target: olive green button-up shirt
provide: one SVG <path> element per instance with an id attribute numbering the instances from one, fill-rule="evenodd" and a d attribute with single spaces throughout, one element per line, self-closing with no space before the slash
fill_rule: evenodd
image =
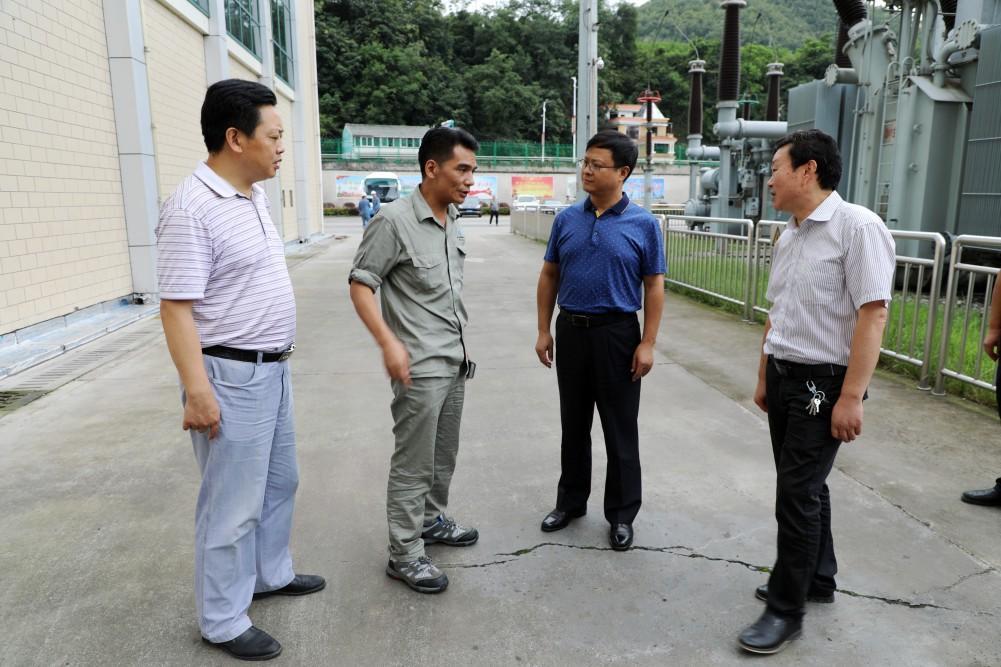
<path id="1" fill-rule="evenodd" d="M 466 356 L 463 334 L 468 318 L 462 299 L 463 276 L 465 256 L 465 238 L 457 222 L 457 209 L 449 205 L 446 226 L 437 221 L 418 188 L 413 194 L 382 206 L 379 213 L 369 224 L 354 259 L 348 282 L 357 281 L 380 293 L 383 319 L 407 349 L 410 359 L 411 377 L 450 377 L 455 375 Z"/>

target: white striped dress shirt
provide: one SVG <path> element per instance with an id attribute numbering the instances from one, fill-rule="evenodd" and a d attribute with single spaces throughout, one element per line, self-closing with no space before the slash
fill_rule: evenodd
<path id="1" fill-rule="evenodd" d="M 859 308 L 868 302 L 881 301 L 888 305 L 892 295 L 892 282 L 896 263 L 894 242 L 882 220 L 870 210 L 844 201 L 837 192 L 832 192 L 810 215 L 797 226 L 790 222 L 775 244 L 766 298 L 773 304 L 769 313 L 771 328 L 764 345 L 764 352 L 786 361 L 808 364 L 832 363 L 847 366 Z"/>
<path id="2" fill-rule="evenodd" d="M 268 200 L 262 187 L 252 185 L 252 199 L 242 195 L 203 162 L 162 205 L 157 229 L 158 279 L 161 300 L 193 300 L 193 315 L 202 346 L 223 345 L 242 349 L 272 351 L 285 349 L 295 340 L 296 312 L 293 291 L 285 260 L 283 244 L 270 217 Z"/>

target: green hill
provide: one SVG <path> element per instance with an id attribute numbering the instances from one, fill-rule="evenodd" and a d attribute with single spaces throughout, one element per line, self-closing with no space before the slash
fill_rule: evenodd
<path id="1" fill-rule="evenodd" d="M 834 37 L 838 24 L 838 16 L 831 0 L 748 0 L 746 8 L 742 10 L 742 43 L 772 44 L 795 50 L 809 37 Z M 651 0 L 638 8 L 638 35 L 641 40 L 682 40 L 677 27 L 694 40 L 701 38 L 720 39 L 722 32 L 724 11 L 720 9 L 718 0 Z M 669 13 L 658 28 L 658 24 L 666 9 Z"/>

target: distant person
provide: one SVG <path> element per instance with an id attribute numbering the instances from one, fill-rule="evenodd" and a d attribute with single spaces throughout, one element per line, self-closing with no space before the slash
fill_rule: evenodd
<path id="1" fill-rule="evenodd" d="M 992 360 L 998 361 L 1001 350 L 1001 273 L 993 291 L 987 331 L 983 343 L 983 348 Z M 960 498 L 965 502 L 980 505 L 1001 507 L 1001 478 L 999 476 L 994 487 L 986 489 L 965 491 Z M 996 369 L 995 379 L 997 408 L 1001 418 L 1001 364 Z"/>
<path id="2" fill-rule="evenodd" d="M 202 639 L 240 659 L 265 660 L 278 656 L 283 647 L 267 633 L 252 625 L 247 613 L 253 598 L 273 594 L 299 596 L 322 590 L 326 583 L 320 576 L 295 574 L 289 549 L 295 493 L 299 484 L 289 362 L 296 330 L 296 307 L 281 240 L 269 215 L 269 201 L 259 182 L 275 176 L 283 154 L 283 126 L 274 92 L 257 83 L 233 78 L 209 86 L 201 111 L 202 132 L 209 155 L 162 205 L 157 232 L 158 269 L 162 324 L 168 347 L 182 384 L 183 429 L 189 431 L 202 479 L 195 514 L 195 598 Z"/>
<path id="3" fill-rule="evenodd" d="M 610 130 L 597 133 L 589 140 L 580 173 L 587 199 L 558 213 L 554 221 L 537 287 L 538 338 L 534 348 L 541 363 L 548 367 L 556 364 L 561 420 L 561 469 L 555 508 L 542 520 L 541 531 L 558 531 L 585 514 L 591 487 L 591 430 L 595 405 L 600 416 L 608 460 L 604 496 L 604 517 L 610 523 L 609 542 L 614 550 L 628 550 L 634 539 L 632 523 L 641 506 L 641 475 L 638 428 L 641 380 L 652 369 L 655 344 L 663 310 L 665 262 L 662 234 L 657 220 L 625 195 L 622 187 L 636 165 L 638 147 L 624 134 Z M 551 331 L 552 314 L 557 303 L 560 310 L 555 327 L 555 343 Z M 642 329 L 636 313 L 644 308 Z"/>
<path id="4" fill-rule="evenodd" d="M 767 414 L 776 475 L 777 557 L 768 582 L 754 592 L 767 606 L 759 619 L 739 634 L 739 645 L 750 653 L 777 653 L 800 634 L 806 601 L 833 603 L 837 568 L 831 529 L 831 499 L 826 481 L 841 443 L 854 441 L 862 432 L 864 398 L 879 356 L 895 267 L 895 245 L 883 221 L 869 209 L 845 202 L 836 191 L 843 170 L 836 140 L 817 129 L 794 132 L 775 142 L 769 185 L 774 207 L 793 216 L 774 246 L 767 296 L 772 306 L 765 325 L 754 403 Z"/>
<path id="5" fill-rule="evenodd" d="M 489 207 L 490 212 L 490 216 L 488 221 L 488 225 L 492 223 L 499 225 L 499 206 L 496 197 L 496 195 L 492 195 Z"/>
<path id="6" fill-rule="evenodd" d="M 465 335 L 467 316 L 462 297 L 465 245 L 456 206 L 464 201 L 475 180 L 477 141 L 465 130 L 439 127 L 426 132 L 417 153 L 422 177 L 419 187 L 410 195 L 387 204 L 377 223 L 366 229 L 349 275 L 351 300 L 359 316 L 382 350 L 383 363 L 391 380 L 395 449 L 391 459 L 387 493 L 389 548 L 387 575 L 424 594 L 445 591 L 449 579 L 426 554 L 425 545 L 470 546 L 478 541 L 478 530 L 461 525 L 448 515 L 449 491 L 457 456 L 466 380 L 473 377 L 476 365 L 468 359 Z M 381 296 L 381 311 L 374 294 L 377 290 Z"/>
<path id="7" fill-rule="evenodd" d="M 359 201 L 358 206 L 358 211 L 362 221 L 363 230 L 367 227 L 373 215 L 373 206 L 369 195 L 363 195 Z"/>
<path id="8" fill-rule="evenodd" d="M 381 206 L 381 201 L 377 190 L 372 190 L 370 193 L 372 201 L 372 218 L 379 213 Z"/>

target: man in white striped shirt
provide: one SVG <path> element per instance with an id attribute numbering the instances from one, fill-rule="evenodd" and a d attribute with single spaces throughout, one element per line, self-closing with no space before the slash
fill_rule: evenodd
<path id="1" fill-rule="evenodd" d="M 767 413 L 777 474 L 776 515 L 778 527 L 777 558 L 767 585 L 758 588 L 755 595 L 768 603 L 762 616 L 740 634 L 739 643 L 745 650 L 756 653 L 777 653 L 800 634 L 806 601 L 833 602 L 837 567 L 831 533 L 830 497 L 826 481 L 841 442 L 851 442 L 862 433 L 864 397 L 878 359 L 895 265 L 894 243 L 882 220 L 866 208 L 847 203 L 834 191 L 841 177 L 840 155 L 834 139 L 816 129 L 793 133 L 776 142 L 769 185 L 775 208 L 793 214 L 789 224 L 775 245 L 767 296 L 772 305 L 766 324 L 754 402 Z"/>
<path id="2" fill-rule="evenodd" d="M 306 595 L 326 586 L 322 576 L 294 574 L 289 547 L 294 498 L 298 483 L 290 374 L 288 360 L 296 330 L 295 303 L 282 243 L 271 220 L 267 197 L 258 182 L 275 176 L 281 160 L 283 128 L 273 91 L 255 82 L 233 79 L 211 85 L 201 109 L 202 132 L 209 155 L 163 204 L 157 229 L 158 271 L 162 322 L 168 346 L 182 383 L 183 428 L 189 431 L 203 479 L 196 507 L 195 552 L 195 598 L 203 640 L 240 659 L 267 660 L 281 653 L 281 645 L 265 632 L 252 625 L 247 613 L 253 598 L 265 595 Z"/>

